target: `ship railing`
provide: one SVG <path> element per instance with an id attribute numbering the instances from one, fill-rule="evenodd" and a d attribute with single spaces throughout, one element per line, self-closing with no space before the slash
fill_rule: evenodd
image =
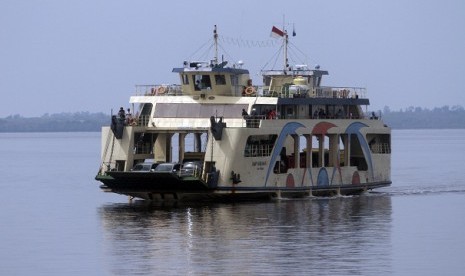
<path id="1" fill-rule="evenodd" d="M 246 128 L 259 128 L 261 120 L 263 120 L 267 117 L 264 115 L 246 115 L 248 116 L 243 116 Z"/>
<path id="2" fill-rule="evenodd" d="M 108 162 L 103 162 L 100 167 L 98 175 L 103 175 L 108 171 L 112 171 L 116 170 L 117 165 L 116 162 L 111 162 L 112 161 Z"/>
<path id="3" fill-rule="evenodd" d="M 367 96 L 366 88 L 360 87 L 335 87 L 323 86 L 312 88 L 305 88 L 305 86 L 291 85 L 286 84 L 282 86 L 266 86 L 262 85 L 246 87 L 239 85 L 233 85 L 233 94 L 252 97 L 268 97 L 291 98 L 366 98 Z M 135 96 L 179 96 L 183 95 L 182 90 L 182 86 L 177 84 L 158 84 L 154 85 L 136 85 Z"/>
<path id="4" fill-rule="evenodd" d="M 316 87 L 318 88 L 314 88 L 312 92 L 314 97 L 329 98 L 366 98 L 366 88 L 358 87 Z"/>
<path id="5" fill-rule="evenodd" d="M 284 86 L 254 86 L 254 90 L 256 93 L 248 95 L 247 94 L 244 96 L 261 96 L 268 97 L 291 98 L 367 98 L 367 93 L 366 88 L 360 87 L 329 87 L 323 86 L 312 88 L 306 88 L 302 86 L 282 85 Z"/>
<path id="6" fill-rule="evenodd" d="M 150 117 L 149 115 L 139 115 L 137 119 L 137 125 L 142 126 L 148 126 L 149 121 Z"/>
<path id="7" fill-rule="evenodd" d="M 140 115 L 133 117 L 131 114 L 129 117 L 128 115 L 124 121 L 124 126 L 148 126 L 149 121 L 150 117 L 149 115 Z"/>
<path id="8" fill-rule="evenodd" d="M 136 88 L 135 95 L 138 96 L 181 96 L 182 92 L 181 85 L 173 84 L 159 84 L 155 85 L 136 85 L 135 88 Z"/>

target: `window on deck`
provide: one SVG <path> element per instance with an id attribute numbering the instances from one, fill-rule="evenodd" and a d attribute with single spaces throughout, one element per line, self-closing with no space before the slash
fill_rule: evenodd
<path id="1" fill-rule="evenodd" d="M 253 135 L 248 137 L 245 148 L 244 152 L 244 156 L 247 157 L 256 157 L 269 156 L 271 153 L 277 138 L 277 135 Z"/>
<path id="2" fill-rule="evenodd" d="M 390 140 L 390 135 L 388 134 L 367 134 L 367 140 L 369 144 L 370 149 L 372 153 L 381 154 L 389 154 L 391 153 Z"/>
<path id="3" fill-rule="evenodd" d="M 225 75 L 215 75 L 215 84 L 218 85 L 226 85 L 226 79 Z"/>
<path id="4" fill-rule="evenodd" d="M 184 74 L 182 74 L 182 81 L 183 85 L 188 85 L 189 83 L 188 75 Z"/>
<path id="5" fill-rule="evenodd" d="M 199 91 L 203 89 L 211 89 L 211 80 L 209 75 L 193 75 L 193 79 L 196 92 L 197 91 Z"/>

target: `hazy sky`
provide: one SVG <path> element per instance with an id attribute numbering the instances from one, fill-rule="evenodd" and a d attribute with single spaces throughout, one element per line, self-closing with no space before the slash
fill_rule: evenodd
<path id="1" fill-rule="evenodd" d="M 357 0 L 253 1 L 247 0 L 217 1 L 93 0 L 0 0 L 0 87 L 1 99 L 0 118 L 17 113 L 27 117 L 52 113 L 86 111 L 110 113 L 111 109 L 126 106 L 136 84 L 179 83 L 177 75 L 171 72 L 173 67 L 179 67 L 202 45 L 211 39 L 213 26 L 218 25 L 219 34 L 223 37 L 222 46 L 234 61 L 241 60 L 250 71 L 255 84 L 262 83 L 258 73 L 277 51 L 277 47 L 253 47 L 254 42 L 270 41 L 271 26 L 282 27 L 284 15 L 290 32 L 294 25 L 297 35 L 291 42 L 309 58 L 305 61 L 313 67 L 316 63 L 331 74 L 322 85 L 367 87 L 371 104 L 369 109 L 376 110 L 388 106 L 395 110 L 411 106 L 432 108 L 447 105 L 465 105 L 465 0 Z M 242 43 L 231 43 L 234 39 Z"/>

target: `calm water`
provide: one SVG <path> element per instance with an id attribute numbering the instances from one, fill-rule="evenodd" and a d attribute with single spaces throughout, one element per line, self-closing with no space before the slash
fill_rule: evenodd
<path id="1" fill-rule="evenodd" d="M 464 275 L 465 268 L 465 130 L 395 130 L 393 134 L 393 186 L 360 196 L 233 204 L 169 205 L 149 205 L 142 202 L 129 203 L 126 197 L 101 192 L 93 178 L 99 166 L 100 138 L 99 133 L 62 133 L 0 134 L 0 275 L 285 275 Z"/>

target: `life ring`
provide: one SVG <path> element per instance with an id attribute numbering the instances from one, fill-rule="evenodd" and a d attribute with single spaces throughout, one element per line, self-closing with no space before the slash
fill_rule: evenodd
<path id="1" fill-rule="evenodd" d="M 248 95 L 254 94 L 256 92 L 253 86 L 249 86 L 245 89 L 245 93 Z"/>
<path id="2" fill-rule="evenodd" d="M 160 86 L 157 90 L 157 94 L 164 94 L 166 90 L 166 88 L 162 86 Z"/>

